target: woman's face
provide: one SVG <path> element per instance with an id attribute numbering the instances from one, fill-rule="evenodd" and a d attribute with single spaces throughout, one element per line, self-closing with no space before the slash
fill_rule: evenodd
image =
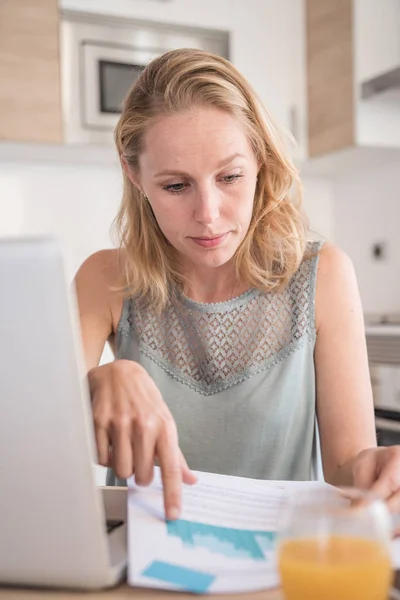
<path id="1" fill-rule="evenodd" d="M 166 238 L 181 253 L 187 266 L 218 267 L 224 265 L 231 259 L 247 232 L 252 214 L 258 167 L 257 161 L 249 141 L 240 122 L 226 112 L 214 108 L 202 107 L 183 113 L 163 116 L 145 132 L 144 149 L 139 161 L 139 176 L 136 182 L 148 198 L 159 225 Z"/>

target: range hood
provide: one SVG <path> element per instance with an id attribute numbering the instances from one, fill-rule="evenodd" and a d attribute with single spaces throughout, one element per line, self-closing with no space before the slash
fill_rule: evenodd
<path id="1" fill-rule="evenodd" d="M 400 66 L 399 66 L 363 82 L 361 86 L 361 98 L 364 100 L 369 99 L 382 94 L 395 94 L 400 96 Z"/>

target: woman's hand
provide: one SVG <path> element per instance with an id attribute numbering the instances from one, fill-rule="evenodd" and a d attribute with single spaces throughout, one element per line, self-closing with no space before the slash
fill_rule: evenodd
<path id="1" fill-rule="evenodd" d="M 389 509 L 393 512 L 400 512 L 400 446 L 390 446 L 386 447 L 373 448 L 362 451 L 356 458 L 353 465 L 353 478 L 355 486 L 364 489 L 369 489 L 386 501 Z"/>
<path id="2" fill-rule="evenodd" d="M 179 447 L 176 424 L 156 385 L 141 365 L 130 360 L 117 360 L 111 363 L 91 369 L 88 375 L 99 464 L 112 467 L 119 478 L 127 478 L 134 473 L 136 482 L 140 485 L 148 485 L 152 482 L 155 459 L 159 462 L 162 476 L 166 517 L 170 519 L 178 518 L 181 507 L 181 494 L 182 482 L 189 484 L 196 483 L 196 478 L 189 468 Z"/>

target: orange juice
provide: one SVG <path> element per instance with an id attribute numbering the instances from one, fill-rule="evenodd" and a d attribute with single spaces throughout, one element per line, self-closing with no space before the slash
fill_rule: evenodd
<path id="1" fill-rule="evenodd" d="M 392 578 L 392 572 L 390 556 L 387 548 L 379 542 L 360 538 L 332 535 L 325 540 L 318 538 L 309 538 L 295 539 L 282 542 L 278 554 L 279 568 L 284 595 L 286 600 L 387 600 Z"/>

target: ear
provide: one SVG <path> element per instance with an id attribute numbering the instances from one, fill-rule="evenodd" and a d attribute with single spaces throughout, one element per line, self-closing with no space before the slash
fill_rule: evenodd
<path id="1" fill-rule="evenodd" d="M 121 163 L 125 173 L 133 185 L 142 193 L 143 193 L 140 184 L 138 177 L 137 177 L 129 166 L 125 158 L 126 157 L 121 156 L 120 159 L 121 159 Z"/>

